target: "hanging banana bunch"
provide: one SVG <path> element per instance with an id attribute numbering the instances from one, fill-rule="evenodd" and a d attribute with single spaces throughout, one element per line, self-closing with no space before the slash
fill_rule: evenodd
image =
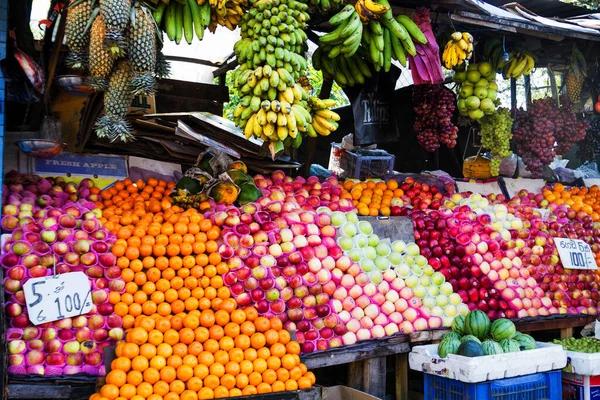
<path id="1" fill-rule="evenodd" d="M 474 40 L 472 35 L 467 32 L 453 32 L 450 39 L 445 46 L 442 56 L 442 60 L 443 64 L 446 69 L 453 69 L 464 64 L 467 61 L 471 59 L 473 50 L 473 44 Z"/>

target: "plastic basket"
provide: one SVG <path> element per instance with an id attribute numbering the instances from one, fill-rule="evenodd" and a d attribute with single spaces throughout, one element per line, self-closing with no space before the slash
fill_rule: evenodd
<path id="1" fill-rule="evenodd" d="M 512 378 L 508 378 L 477 383 L 467 383 L 424 373 L 424 400 L 546 400 L 562 400 L 562 382 L 561 371 L 551 371 Z"/>
<path id="2" fill-rule="evenodd" d="M 339 164 L 340 172 L 339 176 L 344 179 L 349 178 L 359 179 L 363 180 L 367 178 L 381 178 L 385 175 L 393 171 L 395 156 L 388 153 L 382 150 L 369 150 L 370 154 L 362 154 L 355 151 L 348 151 L 341 148 L 340 144 L 336 143 L 331 143 L 332 149 L 331 154 L 339 155 Z"/>

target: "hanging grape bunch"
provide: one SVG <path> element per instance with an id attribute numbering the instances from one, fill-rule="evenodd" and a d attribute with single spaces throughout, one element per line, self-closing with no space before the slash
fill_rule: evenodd
<path id="1" fill-rule="evenodd" d="M 456 144 L 458 129 L 452 122 L 452 117 L 456 107 L 455 98 L 451 91 L 440 85 L 426 85 L 417 85 L 413 87 L 413 102 L 415 105 L 416 120 L 414 126 L 414 130 L 420 145 L 430 152 L 434 152 L 443 144 L 450 148 L 454 148 Z"/>
<path id="2" fill-rule="evenodd" d="M 494 114 L 487 115 L 480 119 L 481 133 L 482 140 L 481 143 L 483 147 L 490 151 L 492 156 L 490 164 L 491 172 L 492 176 L 498 176 L 500 164 L 503 159 L 511 155 L 510 142 L 512 138 L 513 119 L 509 110 L 505 108 L 499 108 Z"/>
<path id="3" fill-rule="evenodd" d="M 598 156 L 600 156 L 600 118 L 596 115 L 589 117 L 587 121 L 590 125 L 590 127 L 587 131 L 584 139 L 578 143 L 578 147 L 576 155 L 579 160 L 583 163 L 595 161 Z"/>
<path id="4" fill-rule="evenodd" d="M 584 139 L 585 138 L 587 129 L 589 129 L 589 124 L 586 120 L 579 119 L 572 109 L 573 104 L 566 95 L 560 98 L 561 102 L 561 107 L 556 110 L 556 117 L 553 121 L 555 125 L 555 133 L 557 144 L 556 153 L 559 155 L 565 155 L 573 148 L 574 144 Z"/>
<path id="5" fill-rule="evenodd" d="M 533 177 L 540 179 L 544 165 L 549 165 L 553 160 L 556 154 L 563 155 L 570 151 L 574 143 L 583 139 L 588 125 L 586 121 L 579 121 L 572 111 L 566 98 L 560 98 L 566 104 L 562 107 L 556 107 L 552 98 L 534 100 L 527 111 L 520 109 L 516 112 L 515 127 L 512 132 L 517 148 L 517 153 L 523 160 Z"/>

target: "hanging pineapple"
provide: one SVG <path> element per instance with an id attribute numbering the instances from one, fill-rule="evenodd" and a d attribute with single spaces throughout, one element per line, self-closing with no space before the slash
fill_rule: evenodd
<path id="1" fill-rule="evenodd" d="M 106 26 L 107 30 L 104 40 L 104 45 L 115 59 L 124 56 L 126 52 L 126 29 L 129 23 L 132 4 L 132 0 L 100 0 L 100 13 Z"/>
<path id="2" fill-rule="evenodd" d="M 582 110 L 581 97 L 581 93 L 587 73 L 587 63 L 582 53 L 578 49 L 574 44 L 573 49 L 571 63 L 565 81 L 567 94 L 573 105 L 572 108 L 574 112 L 579 112 Z"/>
<path id="3" fill-rule="evenodd" d="M 90 76 L 88 80 L 89 84 L 97 90 L 104 91 L 108 89 L 108 78 L 113 68 L 114 60 L 108 50 L 107 51 L 103 45 L 107 30 L 104 24 L 102 15 L 97 15 L 94 20 L 91 29 L 88 57 L 89 57 L 89 66 Z"/>
<path id="4" fill-rule="evenodd" d="M 110 77 L 108 89 L 104 96 L 104 115 L 97 120 L 96 127 L 96 133 L 99 138 L 107 138 L 110 142 L 114 142 L 118 140 L 125 142 L 131 141 L 135 139 L 132 132 L 131 127 L 125 117 L 131 104 L 133 96 L 130 87 L 131 80 L 133 76 L 133 71 L 129 61 L 125 60 L 118 61 L 114 70 Z"/>
<path id="5" fill-rule="evenodd" d="M 91 17 L 91 4 L 90 0 L 71 0 L 67 10 L 66 24 L 65 29 L 66 39 L 66 43 L 69 48 L 69 53 L 65 61 L 68 67 L 75 69 L 84 69 L 88 64 L 87 55 L 90 38 L 90 34 L 87 28 L 88 22 Z"/>
<path id="6" fill-rule="evenodd" d="M 132 23 L 128 40 L 129 44 L 129 58 L 134 74 L 131 84 L 132 91 L 136 95 L 141 94 L 148 95 L 154 93 L 155 83 L 155 75 L 157 54 L 155 22 L 149 10 L 144 7 L 137 7 L 133 16 Z"/>

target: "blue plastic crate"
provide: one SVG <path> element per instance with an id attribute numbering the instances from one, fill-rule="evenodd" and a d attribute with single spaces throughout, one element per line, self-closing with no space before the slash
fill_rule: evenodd
<path id="1" fill-rule="evenodd" d="M 562 383 L 561 370 L 533 374 L 512 378 L 508 378 L 477 383 L 466 383 L 451 379 L 440 377 L 436 375 L 424 374 L 424 400 L 562 400 Z"/>

